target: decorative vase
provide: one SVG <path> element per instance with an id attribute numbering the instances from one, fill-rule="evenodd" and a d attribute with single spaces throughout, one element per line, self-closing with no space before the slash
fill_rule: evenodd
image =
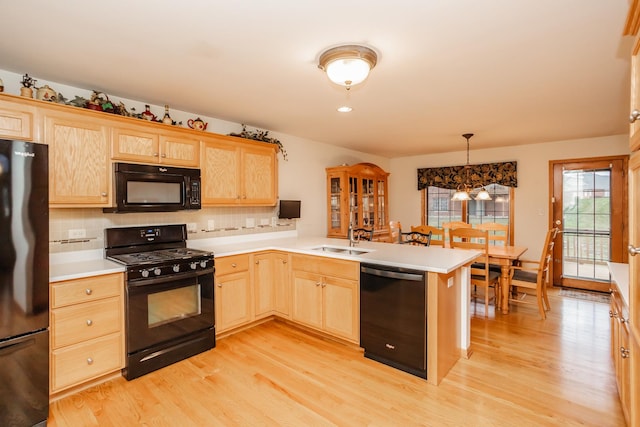
<path id="1" fill-rule="evenodd" d="M 51 88 L 47 85 L 44 86 L 40 88 L 37 88 L 36 95 L 36 99 L 47 101 L 55 101 L 57 95 L 56 91 Z"/>
<path id="2" fill-rule="evenodd" d="M 20 95 L 25 97 L 32 98 L 33 98 L 33 89 L 29 87 L 21 87 L 20 90 Z"/>

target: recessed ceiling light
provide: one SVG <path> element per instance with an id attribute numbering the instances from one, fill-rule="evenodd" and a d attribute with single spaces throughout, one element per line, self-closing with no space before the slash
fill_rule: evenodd
<path id="1" fill-rule="evenodd" d="M 337 107 L 337 111 L 342 112 L 340 113 L 344 113 L 351 112 L 353 110 L 352 107 L 348 106 L 342 106 L 338 108 Z"/>

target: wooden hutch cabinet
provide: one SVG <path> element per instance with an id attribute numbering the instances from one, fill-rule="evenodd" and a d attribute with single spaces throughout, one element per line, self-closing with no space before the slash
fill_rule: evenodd
<path id="1" fill-rule="evenodd" d="M 327 177 L 327 214 L 328 226 L 327 237 L 347 238 L 350 221 L 354 228 L 374 228 L 374 240 L 385 240 L 388 233 L 388 188 L 387 181 L 389 173 L 374 164 L 368 163 L 360 163 L 350 166 L 339 166 L 326 169 Z"/>

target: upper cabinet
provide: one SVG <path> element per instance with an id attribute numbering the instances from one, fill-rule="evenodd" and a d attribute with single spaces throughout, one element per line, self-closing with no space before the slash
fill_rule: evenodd
<path id="1" fill-rule="evenodd" d="M 31 106 L 0 100 L 0 138 L 5 139 L 17 139 L 27 141 L 32 141 L 34 137 L 33 129 L 35 121 L 35 108 Z"/>
<path id="2" fill-rule="evenodd" d="M 374 228 L 374 239 L 380 239 L 388 233 L 388 189 L 387 180 L 389 174 L 378 166 L 370 163 L 361 163 L 351 166 L 343 166 L 327 168 L 327 209 L 328 227 L 327 236 L 346 238 L 350 222 L 354 228 Z"/>
<path id="3" fill-rule="evenodd" d="M 196 138 L 191 138 L 172 132 L 153 132 L 148 126 L 138 126 L 118 127 L 113 128 L 111 145 L 112 153 L 112 159 L 120 161 L 127 161 L 150 164 L 161 164 L 173 166 L 191 167 L 195 168 L 199 166 L 200 140 Z"/>
<path id="4" fill-rule="evenodd" d="M 98 120 L 74 115 L 56 112 L 46 112 L 44 116 L 44 140 L 49 144 L 49 202 L 52 207 L 59 205 L 71 205 L 103 207 L 110 206 L 110 196 L 111 172 L 109 166 L 109 129 L 107 125 Z"/>
<path id="5" fill-rule="evenodd" d="M 225 205 L 229 206 L 234 205 L 274 206 L 277 201 L 277 162 L 276 155 L 277 147 L 272 144 L 256 143 L 232 137 L 217 136 L 213 138 L 206 138 L 202 143 L 201 165 L 202 183 L 202 206 Z"/>

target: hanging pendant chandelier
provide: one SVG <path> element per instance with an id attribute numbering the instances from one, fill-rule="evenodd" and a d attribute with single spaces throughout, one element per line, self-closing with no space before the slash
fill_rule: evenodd
<path id="1" fill-rule="evenodd" d="M 457 187 L 456 191 L 453 195 L 451 201 L 465 201 L 472 200 L 470 194 L 473 189 L 471 183 L 470 175 L 470 171 L 471 167 L 469 163 L 469 153 L 470 147 L 469 142 L 470 138 L 475 135 L 472 133 L 468 133 L 461 135 L 466 139 L 467 145 L 467 161 L 464 167 L 465 178 L 463 183 L 462 183 Z M 476 195 L 475 200 L 491 200 L 491 196 L 483 186 L 479 193 Z"/>

